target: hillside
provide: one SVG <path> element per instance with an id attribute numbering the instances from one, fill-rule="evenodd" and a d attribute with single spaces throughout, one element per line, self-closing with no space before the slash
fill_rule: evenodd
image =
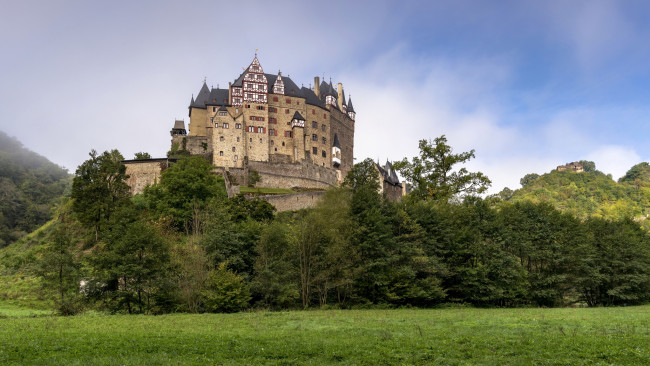
<path id="1" fill-rule="evenodd" d="M 609 219 L 619 219 L 630 217 L 643 221 L 650 212 L 650 166 L 646 163 L 641 163 L 631 168 L 624 177 L 617 182 L 608 175 L 596 170 L 577 173 L 566 171 L 554 171 L 528 180 L 521 189 L 516 190 L 508 200 L 513 202 L 527 200 L 535 202 L 548 202 L 560 210 L 571 213 L 579 218 L 596 217 L 601 217 Z"/>
<path id="2" fill-rule="evenodd" d="M 69 187 L 71 182 L 71 177 L 65 169 L 51 162 L 46 158 L 25 148 L 20 142 L 0 131 L 0 248 L 5 246 L 32 231 L 47 222 L 52 216 L 52 208 Z"/>

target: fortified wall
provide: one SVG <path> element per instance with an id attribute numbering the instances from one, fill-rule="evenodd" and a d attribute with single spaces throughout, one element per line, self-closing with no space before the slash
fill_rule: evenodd
<path id="1" fill-rule="evenodd" d="M 141 193 L 147 185 L 154 185 L 159 181 L 161 173 L 170 166 L 168 164 L 175 162 L 175 159 L 162 158 L 158 159 L 143 159 L 127 160 L 123 161 L 126 167 L 126 173 L 129 177 L 126 182 L 131 188 L 131 192 L 133 195 Z"/>

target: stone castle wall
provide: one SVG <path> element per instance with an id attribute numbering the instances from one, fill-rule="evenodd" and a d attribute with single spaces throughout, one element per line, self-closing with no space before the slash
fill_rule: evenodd
<path id="1" fill-rule="evenodd" d="M 160 179 L 160 175 L 169 165 L 169 160 L 165 158 L 161 159 L 145 159 L 124 161 L 126 168 L 126 173 L 129 177 L 126 182 L 131 188 L 131 192 L 133 195 L 141 193 L 147 185 L 155 185 Z"/>
<path id="2" fill-rule="evenodd" d="M 278 212 L 302 209 L 312 207 L 318 203 L 322 198 L 326 192 L 321 191 L 319 192 L 303 192 L 292 194 L 276 195 L 258 196 L 256 197 L 266 201 L 273 205 Z"/>
<path id="3" fill-rule="evenodd" d="M 248 165 L 249 169 L 257 171 L 261 177 L 261 181 L 255 185 L 258 187 L 277 188 L 307 188 L 326 189 L 337 184 L 337 173 L 332 169 L 320 166 L 304 161 L 289 164 L 285 163 L 279 163 L 257 162 L 252 161 Z"/>

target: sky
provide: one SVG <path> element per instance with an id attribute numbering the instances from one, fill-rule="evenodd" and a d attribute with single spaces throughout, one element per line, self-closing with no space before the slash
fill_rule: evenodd
<path id="1" fill-rule="evenodd" d="M 73 173 L 92 150 L 117 149 L 128 159 L 141 150 L 162 158 L 170 148 L 170 130 L 176 118 L 189 122 L 187 106 L 206 78 L 208 85 L 226 87 L 252 62 L 256 48 L 264 72 L 288 75 L 299 85 L 311 86 L 315 75 L 343 83 L 346 95 L 351 97 L 356 111 L 354 156 L 358 162 L 369 157 L 382 163 L 418 155 L 418 141 L 445 135 L 456 153 L 474 149 L 476 157 L 465 165 L 471 171 L 483 171 L 492 181 L 491 194 L 505 187 L 520 188 L 519 179 L 529 173 L 543 174 L 566 162 L 592 160 L 598 169 L 619 179 L 633 165 L 650 159 L 650 21 L 650 3 L 643 1 L 574 0 L 516 1 L 283 1 L 58 1 L 0 1 L 0 129 Z"/>

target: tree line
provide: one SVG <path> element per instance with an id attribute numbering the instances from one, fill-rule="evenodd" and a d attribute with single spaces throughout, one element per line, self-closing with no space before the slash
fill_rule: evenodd
<path id="1" fill-rule="evenodd" d="M 395 165 L 413 186 L 413 192 L 400 202 L 390 202 L 379 193 L 374 163 L 369 159 L 355 165 L 340 188 L 329 189 L 315 208 L 278 214 L 266 201 L 239 196 L 227 198 L 221 178 L 211 173 L 211 164 L 201 157 L 184 157 L 164 171 L 158 184 L 131 198 L 119 152 L 94 153 L 75 173 L 70 209 L 61 213 L 42 258 L 41 272 L 46 288 L 54 294 L 60 312 L 71 314 L 87 306 L 132 313 L 199 312 L 231 312 L 253 307 L 283 309 L 318 307 L 410 306 L 429 307 L 451 302 L 482 306 L 563 306 L 580 303 L 590 306 L 635 304 L 647 301 L 650 288 L 650 250 L 648 234 L 630 219 L 614 221 L 597 218 L 579 219 L 548 204 L 525 201 L 510 203 L 497 197 L 477 198 L 490 182 L 486 176 L 454 167 L 472 158 L 474 151 L 455 155 L 444 137 L 420 143 L 420 156 Z"/>

